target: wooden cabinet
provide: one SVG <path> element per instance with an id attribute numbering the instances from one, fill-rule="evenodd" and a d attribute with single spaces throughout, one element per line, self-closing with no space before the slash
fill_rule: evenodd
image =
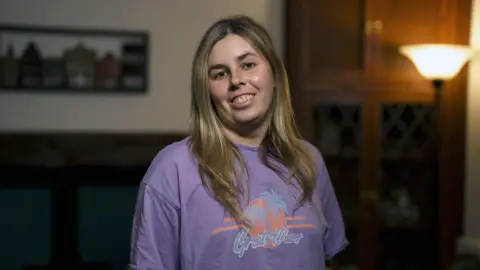
<path id="1" fill-rule="evenodd" d="M 287 2 L 287 25 L 288 37 L 287 52 L 291 76 L 301 81 L 302 90 L 324 90 L 341 89 L 345 90 L 376 89 L 416 86 L 423 81 L 409 61 L 398 53 L 398 47 L 403 44 L 418 43 L 468 43 L 468 30 L 470 26 L 470 0 L 401 0 L 305 0 L 291 1 Z"/>
<path id="2" fill-rule="evenodd" d="M 453 261 L 456 238 L 460 235 L 462 226 L 462 196 L 464 173 L 466 81 L 465 69 L 443 89 L 443 98 L 438 104 L 434 104 L 434 94 L 430 83 L 420 76 L 408 59 L 398 54 L 398 47 L 404 44 L 429 43 L 446 43 L 467 44 L 469 40 L 471 0 L 401 0 L 287 0 L 286 50 L 293 102 L 302 135 L 317 146 L 325 157 L 347 225 L 351 246 L 334 261 L 338 269 L 382 270 L 387 269 L 446 269 Z"/>

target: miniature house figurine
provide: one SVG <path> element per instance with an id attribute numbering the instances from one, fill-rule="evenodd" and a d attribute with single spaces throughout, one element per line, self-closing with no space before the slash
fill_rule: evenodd
<path id="1" fill-rule="evenodd" d="M 119 81 L 121 73 L 121 66 L 120 62 L 113 54 L 109 52 L 97 63 L 96 74 L 96 83 L 98 87 L 108 89 L 118 88 L 119 84 Z"/>
<path id="2" fill-rule="evenodd" d="M 15 57 L 15 50 L 13 46 L 9 44 L 6 54 L 1 61 L 1 65 L 0 72 L 1 73 L 0 84 L 2 86 L 10 87 L 14 87 L 18 85 L 18 61 Z"/>
<path id="3" fill-rule="evenodd" d="M 72 88 L 90 88 L 94 86 L 95 65 L 96 55 L 95 50 L 86 48 L 83 44 L 78 44 L 76 47 L 65 51 L 64 57 L 66 66 L 67 82 L 68 86 Z"/>
<path id="4" fill-rule="evenodd" d="M 26 48 L 20 60 L 19 66 L 20 70 L 20 86 L 27 88 L 34 88 L 42 86 L 42 60 L 40 52 L 35 42 L 30 42 Z"/>

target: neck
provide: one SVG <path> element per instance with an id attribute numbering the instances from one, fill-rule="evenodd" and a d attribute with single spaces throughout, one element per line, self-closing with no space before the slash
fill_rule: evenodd
<path id="1" fill-rule="evenodd" d="M 228 128 L 224 126 L 224 131 L 225 135 L 231 142 L 244 145 L 249 146 L 257 147 L 261 145 L 266 133 L 268 126 L 265 124 L 256 128 L 248 129 L 243 132 L 239 132 Z"/>

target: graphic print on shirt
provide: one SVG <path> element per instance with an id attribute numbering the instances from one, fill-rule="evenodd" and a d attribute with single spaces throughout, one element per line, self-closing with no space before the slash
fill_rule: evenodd
<path id="1" fill-rule="evenodd" d="M 249 221 L 253 228 L 251 229 L 244 227 L 239 231 L 235 238 L 233 246 L 233 251 L 240 259 L 249 249 L 264 248 L 272 248 L 284 244 L 299 244 L 303 237 L 303 232 L 296 232 L 297 229 L 312 229 L 316 228 L 315 224 L 307 223 L 304 216 L 287 216 L 288 210 L 287 205 L 275 191 L 271 190 L 266 192 L 261 193 L 261 195 L 250 202 L 244 211 L 244 215 Z M 226 231 L 238 229 L 239 227 L 235 222 L 233 218 L 226 218 L 224 221 L 225 226 L 213 230 L 212 234 L 222 233 Z"/>

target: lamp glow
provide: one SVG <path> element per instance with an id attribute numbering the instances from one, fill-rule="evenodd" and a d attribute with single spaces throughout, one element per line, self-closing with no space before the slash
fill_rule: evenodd
<path id="1" fill-rule="evenodd" d="M 459 72 L 465 64 L 474 55 L 475 50 L 467 46 L 457 45 L 435 44 L 420 44 L 418 45 L 409 45 L 400 47 L 400 53 L 410 59 L 420 74 L 426 78 L 432 80 L 448 80 L 454 78 Z"/>

